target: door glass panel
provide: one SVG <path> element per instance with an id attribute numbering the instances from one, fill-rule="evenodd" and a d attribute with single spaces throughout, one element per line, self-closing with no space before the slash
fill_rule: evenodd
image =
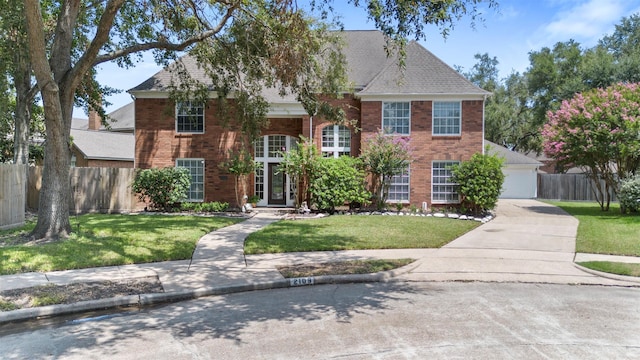
<path id="1" fill-rule="evenodd" d="M 273 171 L 272 175 L 271 188 L 271 194 L 273 200 L 284 200 L 284 173 L 276 171 Z"/>

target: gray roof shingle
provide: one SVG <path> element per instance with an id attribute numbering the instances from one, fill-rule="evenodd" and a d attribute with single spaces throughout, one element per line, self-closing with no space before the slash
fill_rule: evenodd
<path id="1" fill-rule="evenodd" d="M 385 49 L 385 37 L 380 31 L 374 30 L 344 31 L 340 33 L 344 39 L 344 45 L 343 52 L 346 57 L 349 81 L 352 82 L 358 95 L 397 94 L 448 95 L 489 95 L 487 91 L 480 89 L 415 41 L 408 43 L 407 48 L 406 67 L 403 74 L 398 65 L 397 56 L 387 57 Z M 132 94 L 139 91 L 167 91 L 171 83 L 171 69 L 176 66 L 171 65 L 157 73 L 139 85 L 129 90 Z M 178 59 L 194 78 L 207 85 L 211 85 L 210 81 L 203 70 L 199 67 L 194 58 L 188 55 Z M 274 89 L 265 89 L 265 97 L 270 101 L 295 101 L 294 97 L 281 98 Z"/>
<path id="2" fill-rule="evenodd" d="M 489 145 L 490 150 L 490 154 L 496 154 L 501 157 L 505 158 L 505 165 L 522 165 L 540 166 L 544 165 L 540 162 L 527 156 L 517 152 L 512 151 L 502 146 L 489 141 L 485 139 L 485 143 Z"/>
<path id="3" fill-rule="evenodd" d="M 106 160 L 134 161 L 135 143 L 135 136 L 131 133 L 119 133 L 104 131 L 95 131 L 72 129 L 70 134 L 73 138 L 73 144 L 84 154 L 87 159 Z"/>

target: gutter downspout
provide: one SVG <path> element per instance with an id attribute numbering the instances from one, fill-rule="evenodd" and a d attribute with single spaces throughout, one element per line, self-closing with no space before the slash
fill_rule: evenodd
<path id="1" fill-rule="evenodd" d="M 483 96 L 483 102 L 482 121 L 482 154 L 485 155 L 485 146 L 486 148 L 485 139 L 485 108 L 487 96 L 486 94 L 484 95 Z"/>

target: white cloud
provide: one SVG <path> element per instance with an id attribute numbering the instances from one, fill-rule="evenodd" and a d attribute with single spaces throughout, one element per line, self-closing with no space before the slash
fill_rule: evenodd
<path id="1" fill-rule="evenodd" d="M 587 0 L 589 1 L 573 2 L 556 14 L 550 23 L 543 26 L 542 30 L 545 37 L 553 39 L 553 42 L 560 41 L 566 41 L 570 39 L 575 39 L 586 45 L 592 46 L 595 41 L 603 36 L 611 28 L 612 24 L 618 22 L 625 12 L 624 0 Z"/>

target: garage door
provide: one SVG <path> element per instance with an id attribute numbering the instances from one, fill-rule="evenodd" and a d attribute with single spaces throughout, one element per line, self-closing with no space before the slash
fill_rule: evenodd
<path id="1" fill-rule="evenodd" d="M 505 180 L 503 186 L 503 191 L 500 198 L 526 199 L 535 198 L 537 197 L 537 174 L 535 169 L 528 168 L 522 169 L 506 167 L 502 169 L 505 176 Z"/>

